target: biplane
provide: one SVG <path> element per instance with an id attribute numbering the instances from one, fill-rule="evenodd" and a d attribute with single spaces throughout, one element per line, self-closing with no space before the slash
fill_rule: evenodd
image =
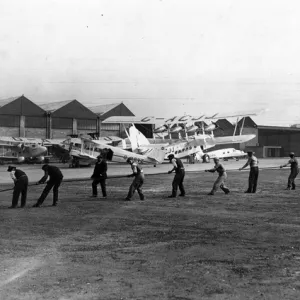
<path id="1" fill-rule="evenodd" d="M 103 123 L 113 123 L 132 124 L 129 130 L 129 133 L 125 130 L 131 143 L 133 151 L 140 154 L 146 154 L 149 149 L 155 148 L 159 148 L 165 152 L 165 160 L 169 154 L 174 154 L 176 157 L 181 158 L 196 154 L 202 158 L 203 162 L 208 162 L 210 157 L 204 151 L 217 145 L 234 144 L 232 143 L 240 144 L 252 140 L 256 136 L 253 134 L 242 134 L 245 117 L 250 116 L 256 116 L 264 111 L 255 111 L 253 112 L 242 112 L 234 114 L 215 114 L 211 116 L 200 115 L 195 117 L 187 115 L 182 117 L 176 116 L 171 118 L 141 117 L 124 116 L 110 117 L 104 120 Z M 160 144 L 154 143 L 153 144 L 147 139 L 135 128 L 133 124 L 152 124 L 157 125 L 153 131 L 154 134 L 158 134 L 167 133 L 170 138 L 172 133 L 178 133 L 178 139 L 167 144 L 163 144 L 164 140 L 164 135 Z M 233 134 L 234 135 L 217 137 L 212 132 L 219 127 L 213 120 L 228 118 L 232 118 L 237 117 L 236 123 Z M 236 134 L 239 118 L 243 118 L 242 125 L 238 134 Z M 210 125 L 205 123 L 211 121 Z M 188 133 L 193 133 L 193 135 L 188 135 Z M 210 130 L 210 134 L 206 133 Z"/>

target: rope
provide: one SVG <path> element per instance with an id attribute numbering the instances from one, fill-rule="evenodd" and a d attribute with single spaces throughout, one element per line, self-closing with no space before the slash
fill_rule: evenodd
<path id="1" fill-rule="evenodd" d="M 88 181 L 96 179 L 94 178 L 87 177 L 85 178 L 72 178 L 64 179 L 63 182 L 69 182 L 84 181 Z M 128 175 L 116 175 L 114 176 L 108 176 L 107 179 L 111 179 L 124 178 L 128 177 Z M 147 178 L 148 176 L 159 175 L 166 175 L 169 173 L 167 172 L 157 172 L 159 173 L 155 173 L 147 174 Z M 259 168 L 260 170 L 275 169 L 280 169 L 280 167 L 267 167 L 263 168 Z M 194 171 L 187 171 L 185 172 L 192 173 L 197 173 L 206 171 L 204 170 L 196 170 Z M 15 188 L 10 188 L 6 189 L 0 190 L 0 194 L 2 192 L 13 190 Z M 225 172 L 232 171 L 239 171 L 239 169 L 230 169 Z M 35 183 L 36 184 L 30 184 L 27 186 L 35 186 L 40 185 Z M 241 171 L 247 171 L 250 169 L 244 169 Z"/>

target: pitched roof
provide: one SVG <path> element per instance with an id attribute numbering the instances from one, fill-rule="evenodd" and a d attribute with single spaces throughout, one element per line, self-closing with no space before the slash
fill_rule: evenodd
<path id="1" fill-rule="evenodd" d="M 98 115 L 102 115 L 107 112 L 113 109 L 122 103 L 115 103 L 113 104 L 108 104 L 100 105 L 92 107 L 88 107 L 91 111 Z"/>
<path id="2" fill-rule="evenodd" d="M 39 105 L 41 108 L 48 112 L 53 112 L 65 106 L 71 102 L 75 100 L 67 100 L 65 101 L 61 101 L 48 103 L 40 104 Z"/>
<path id="3" fill-rule="evenodd" d="M 4 99 L 0 99 L 0 107 L 5 106 L 3 105 L 9 104 L 9 103 L 14 101 L 19 98 L 23 96 L 22 95 L 20 96 L 12 97 Z"/>

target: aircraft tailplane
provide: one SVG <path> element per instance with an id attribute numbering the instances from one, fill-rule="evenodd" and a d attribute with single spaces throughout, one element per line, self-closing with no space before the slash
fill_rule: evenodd
<path id="1" fill-rule="evenodd" d="M 149 158 L 155 160 L 155 162 L 160 163 L 162 163 L 164 160 L 166 154 L 165 151 L 162 150 L 157 148 L 149 148 L 147 153 L 145 155 Z"/>

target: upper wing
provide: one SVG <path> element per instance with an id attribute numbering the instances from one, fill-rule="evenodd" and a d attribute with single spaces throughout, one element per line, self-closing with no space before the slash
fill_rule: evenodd
<path id="1" fill-rule="evenodd" d="M 234 113 L 218 113 L 211 117 L 206 117 L 206 119 L 222 119 L 234 117 L 243 117 L 252 116 L 256 116 L 263 113 L 267 111 L 267 109 L 261 109 L 261 110 L 243 111 L 238 112 Z"/>
<path id="2" fill-rule="evenodd" d="M 147 117 L 125 116 L 116 116 L 110 117 L 104 120 L 102 123 L 126 123 L 145 124 L 164 124 L 168 125 L 179 124 L 185 124 L 187 123 L 200 121 L 204 119 L 206 115 L 193 116 L 187 115 L 183 115 L 185 116 L 176 116 L 169 118 L 159 118 L 151 116 Z"/>
<path id="3" fill-rule="evenodd" d="M 102 123 L 125 123 L 148 124 L 159 124 L 164 123 L 165 118 L 157 118 L 152 116 L 146 117 L 127 116 L 112 116 L 114 117 L 110 117 L 104 120 Z"/>

